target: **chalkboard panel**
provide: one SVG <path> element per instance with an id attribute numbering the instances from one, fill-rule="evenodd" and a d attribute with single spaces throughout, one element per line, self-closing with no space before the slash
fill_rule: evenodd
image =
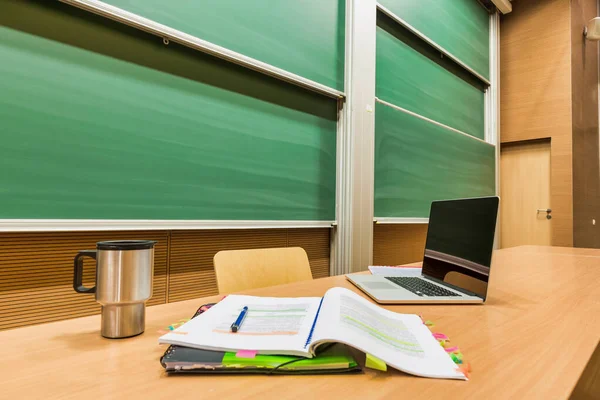
<path id="1" fill-rule="evenodd" d="M 376 217 L 413 217 L 428 218 L 431 201 L 435 200 L 493 195 L 495 191 L 495 146 L 483 142 L 452 131 L 381 104 L 376 104 L 376 113 L 375 194 L 375 208 L 374 213 Z"/>
<path id="2" fill-rule="evenodd" d="M 345 8 L 345 0 L 309 0 L 297 1 L 263 0 L 242 1 L 238 0 L 204 0 L 200 1 L 180 0 L 104 0 L 104 2 L 199 38 L 283 69 L 339 90 L 344 91 Z"/>
<path id="3" fill-rule="evenodd" d="M 485 124 L 484 117 L 485 113 L 484 92 L 440 65 L 380 27 L 377 27 L 376 89 L 376 96 L 381 99 L 479 138 L 484 138 L 485 132 Z"/>
<path id="4" fill-rule="evenodd" d="M 481 6 L 477 0 L 378 0 L 385 7 L 449 52 L 482 76 L 489 79 L 489 35 L 490 29 L 488 12 Z"/>
<path id="5" fill-rule="evenodd" d="M 335 220 L 336 117 L 337 105 L 335 101 L 183 47 L 171 46 L 165 48 L 151 36 L 56 2 L 8 1 L 0 4 L 0 106 L 0 161 L 0 219 L 31 219 L 326 220 Z"/>

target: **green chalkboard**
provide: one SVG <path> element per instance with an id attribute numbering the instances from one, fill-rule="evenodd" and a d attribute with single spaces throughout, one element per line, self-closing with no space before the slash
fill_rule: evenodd
<path id="1" fill-rule="evenodd" d="M 484 92 L 480 90 L 445 68 L 379 26 L 377 32 L 376 77 L 376 96 L 381 99 L 479 138 L 484 138 L 485 131 L 484 118 Z"/>
<path id="2" fill-rule="evenodd" d="M 7 0 L 0 4 L 0 129 L 0 219 L 42 219 L 331 220 L 335 219 L 336 147 L 336 101 L 324 97 L 183 47 L 171 46 L 166 48 L 152 36 L 57 2 Z"/>
<path id="3" fill-rule="evenodd" d="M 489 13 L 475 0 L 380 0 L 378 2 L 435 42 L 482 76 L 489 79 L 489 30 Z"/>
<path id="4" fill-rule="evenodd" d="M 495 191 L 495 147 L 462 134 L 457 133 L 384 105 L 377 104 L 375 117 L 376 121 L 375 178 L 375 208 L 374 213 L 376 217 L 428 217 L 431 202 L 435 200 L 493 195 Z"/>
<path id="5" fill-rule="evenodd" d="M 104 2 L 207 41 L 294 73 L 339 90 L 344 91 L 345 8 L 345 0 L 310 0 L 296 1 L 274 0 L 203 0 L 199 1 L 181 0 L 104 0 Z"/>

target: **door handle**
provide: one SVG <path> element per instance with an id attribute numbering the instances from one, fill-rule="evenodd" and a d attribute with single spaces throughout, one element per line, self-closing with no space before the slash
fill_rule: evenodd
<path id="1" fill-rule="evenodd" d="M 548 219 L 552 219 L 552 215 L 551 214 L 552 210 L 549 208 L 545 209 L 537 209 L 537 214 L 542 213 L 540 212 L 545 212 L 546 214 L 546 218 Z"/>

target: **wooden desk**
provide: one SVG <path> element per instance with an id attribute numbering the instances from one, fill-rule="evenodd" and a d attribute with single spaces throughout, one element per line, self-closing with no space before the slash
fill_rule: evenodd
<path id="1" fill-rule="evenodd" d="M 366 370 L 363 375 L 311 376 L 166 376 L 158 360 L 165 348 L 158 345 L 159 330 L 180 319 L 189 317 L 199 305 L 219 298 L 214 297 L 150 307 L 147 311 L 146 332 L 139 337 L 121 340 L 106 340 L 99 335 L 100 319 L 96 316 L 0 332 L 2 355 L 0 397 L 8 399 L 42 398 L 47 399 L 219 399 L 263 398 L 286 399 L 387 399 L 396 398 L 419 399 L 568 399 L 600 340 L 600 302 L 598 292 L 600 280 L 600 250 L 534 247 L 530 246 L 497 251 L 492 269 L 489 301 L 484 305 L 388 306 L 397 312 L 418 313 L 435 322 L 435 331 L 446 333 L 454 346 L 458 344 L 474 370 L 469 382 L 418 378 L 395 371 L 381 372 Z M 355 289 L 342 276 L 249 291 L 252 294 L 274 296 L 321 296 L 329 287 L 340 286 Z"/>

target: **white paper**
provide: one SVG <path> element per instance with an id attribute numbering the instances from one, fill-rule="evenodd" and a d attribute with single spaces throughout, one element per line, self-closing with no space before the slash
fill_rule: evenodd
<path id="1" fill-rule="evenodd" d="M 374 275 L 386 276 L 390 277 L 397 276 L 416 276 L 418 277 L 422 275 L 422 268 L 395 267 L 391 266 L 369 266 L 369 271 Z"/>
<path id="2" fill-rule="evenodd" d="M 159 339 L 159 343 L 165 343 L 218 351 L 254 350 L 263 354 L 286 354 L 310 357 L 313 351 L 322 343 L 333 342 L 344 343 L 380 359 L 396 369 L 423 377 L 461 379 L 466 379 L 417 315 L 394 313 L 373 304 L 352 291 L 342 288 L 329 289 L 323 299 L 314 297 L 296 298 L 276 298 L 230 295 L 207 311 Z M 248 307 L 248 313 L 238 333 L 231 333 L 230 328 L 244 306 Z M 314 325 L 314 330 L 311 342 L 306 344 Z"/>
<path id="3" fill-rule="evenodd" d="M 309 355 L 308 350 L 305 346 L 314 322 L 321 299 L 313 297 L 305 298 L 275 298 L 235 295 L 229 295 L 223 300 L 202 314 L 160 338 L 159 343 L 177 344 L 183 346 L 222 351 L 255 350 L 263 354 L 274 354 Z M 243 322 L 239 331 L 235 333 L 231 332 L 230 328 L 244 306 L 248 306 L 248 313 Z"/>
<path id="4" fill-rule="evenodd" d="M 342 288 L 333 288 L 326 293 L 313 338 L 313 346 L 326 342 L 342 342 L 380 359 L 390 366 L 402 371 L 423 377 L 461 379 L 466 378 L 424 324 L 419 316 L 410 314 L 402 314 L 391 312 L 375 305 L 350 290 Z"/>
<path id="5" fill-rule="evenodd" d="M 296 335 L 300 333 L 307 322 L 307 317 L 314 321 L 314 315 L 307 315 L 311 307 L 311 303 L 287 304 L 258 304 L 255 301 L 249 300 L 245 304 L 249 310 L 238 332 L 233 335 L 231 328 L 232 321 L 236 320 L 242 309 L 234 309 L 233 312 L 221 318 L 219 323 L 213 330 L 213 332 L 228 334 L 235 336 L 259 336 L 263 335 L 280 336 Z"/>

